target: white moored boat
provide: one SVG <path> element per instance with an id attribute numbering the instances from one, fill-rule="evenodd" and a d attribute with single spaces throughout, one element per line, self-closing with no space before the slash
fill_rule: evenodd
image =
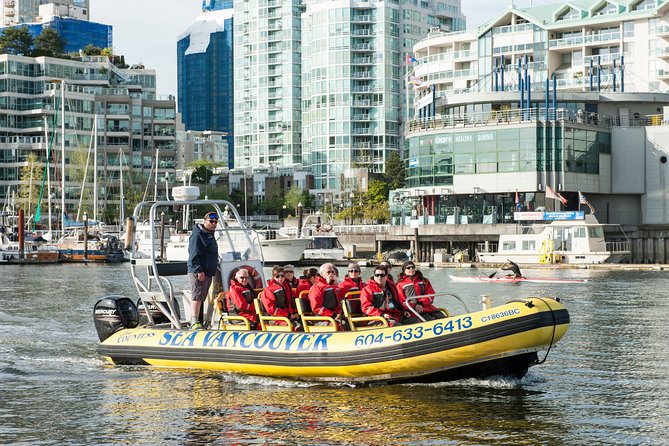
<path id="1" fill-rule="evenodd" d="M 568 263 L 572 264 L 619 263 L 628 258 L 630 254 L 629 240 L 606 242 L 604 232 L 605 225 L 598 222 L 594 215 L 583 215 L 582 211 L 569 213 L 581 219 L 559 220 L 553 221 L 549 224 L 534 224 L 527 226 L 516 226 L 513 234 L 501 234 L 497 245 L 480 243 L 478 251 L 478 261 L 485 263 L 503 263 L 509 260 L 520 264 L 537 263 Z"/>
<path id="2" fill-rule="evenodd" d="M 304 251 L 303 257 L 305 261 L 313 260 L 316 261 L 340 261 L 345 259 L 345 252 L 334 231 L 332 221 L 329 215 L 325 214 L 313 214 L 307 216 L 302 227 L 301 238 L 310 238 L 312 239 Z"/>
<path id="3" fill-rule="evenodd" d="M 283 232 L 279 230 L 257 230 L 264 262 L 270 264 L 277 264 L 298 263 L 302 258 L 304 252 L 307 247 L 312 241 L 312 237 L 291 237 L 285 236 Z"/>

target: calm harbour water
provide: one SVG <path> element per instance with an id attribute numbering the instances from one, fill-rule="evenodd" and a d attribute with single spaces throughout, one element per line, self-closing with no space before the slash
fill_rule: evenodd
<path id="1" fill-rule="evenodd" d="M 552 349 L 545 364 L 533 367 L 523 380 L 470 380 L 428 385 L 398 385 L 363 387 L 317 385 L 191 370 L 169 370 L 144 367 L 114 367 L 102 363 L 95 350 L 98 341 L 92 318 L 93 305 L 102 295 L 121 294 L 136 298 L 127 264 L 109 265 L 0 266 L 0 444 L 352 444 L 507 445 L 668 444 L 669 428 L 668 303 L 669 273 L 660 271 L 523 270 L 528 277 L 589 278 L 587 284 L 468 284 L 451 282 L 447 275 L 478 275 L 477 269 L 425 269 L 438 291 L 451 291 L 464 299 L 470 309 L 478 309 L 481 294 L 491 294 L 496 305 L 514 298 L 541 295 L 560 297 L 570 311 L 572 324 L 565 338 Z M 453 309 L 454 302 L 443 300 L 437 303 Z"/>

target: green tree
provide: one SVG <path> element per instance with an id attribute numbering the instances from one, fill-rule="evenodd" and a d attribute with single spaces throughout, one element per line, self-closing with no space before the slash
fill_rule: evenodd
<path id="1" fill-rule="evenodd" d="M 26 55 L 30 55 L 34 40 L 32 36 L 25 25 L 20 27 L 9 27 L 3 30 L 0 36 L 0 53 L 5 54 Z"/>
<path id="2" fill-rule="evenodd" d="M 303 208 L 307 208 L 310 204 L 311 201 L 308 192 L 298 187 L 292 187 L 285 195 L 284 202 L 287 208 L 295 212 L 299 203 L 302 203 Z"/>
<path id="3" fill-rule="evenodd" d="M 389 205 L 387 201 L 380 203 L 371 203 L 367 205 L 364 209 L 363 218 L 367 220 L 371 220 L 377 223 L 385 223 L 389 220 L 390 214 Z"/>
<path id="4" fill-rule="evenodd" d="M 34 153 L 30 153 L 26 159 L 26 165 L 21 168 L 20 183 L 18 194 L 19 202 L 20 206 L 24 209 L 27 215 L 34 215 L 36 211 L 42 180 L 44 173 L 44 167 L 42 163 L 38 161 L 38 156 Z"/>
<path id="5" fill-rule="evenodd" d="M 84 55 L 89 56 L 94 56 L 101 55 L 103 50 L 102 49 L 91 44 L 87 44 L 82 51 Z"/>
<path id="6" fill-rule="evenodd" d="M 86 211 L 91 219 L 93 215 L 93 169 L 92 162 L 89 158 L 88 147 L 79 147 L 69 155 L 69 180 L 74 183 L 78 184 L 79 196 L 81 203 L 81 209 L 79 215 L 80 219 Z M 79 210 L 77 205 L 74 209 L 68 209 L 69 213 L 73 213 L 75 217 Z M 87 182 L 84 185 L 84 176 Z M 81 191 L 82 185 L 84 189 Z"/>
<path id="7" fill-rule="evenodd" d="M 248 215 L 252 214 L 253 210 L 253 195 L 249 193 L 245 195 L 243 189 L 233 189 L 230 194 L 230 201 L 236 206 L 240 216 L 244 217 L 245 213 L 245 209 L 247 214 Z M 245 208 L 244 203 L 246 197 L 246 208 Z"/>
<path id="8" fill-rule="evenodd" d="M 366 200 L 371 203 L 387 203 L 390 186 L 387 181 L 377 180 L 371 180 L 368 185 L 368 189 L 365 195 Z"/>
<path id="9" fill-rule="evenodd" d="M 283 194 L 279 191 L 275 191 L 271 196 L 260 203 L 259 210 L 265 214 L 270 214 L 281 215 L 285 201 Z"/>
<path id="10" fill-rule="evenodd" d="M 386 161 L 384 178 L 388 184 L 389 190 L 393 190 L 403 188 L 405 185 L 405 168 L 398 151 L 392 151 Z"/>
<path id="11" fill-rule="evenodd" d="M 58 32 L 52 28 L 44 28 L 39 36 L 35 37 L 35 52 L 40 55 L 57 57 L 63 54 L 65 46 L 65 43 Z"/>
<path id="12" fill-rule="evenodd" d="M 208 185 L 210 181 L 213 174 L 213 169 L 218 166 L 214 162 L 205 160 L 197 160 L 192 162 L 189 166 L 193 171 L 191 178 L 196 183 Z"/>

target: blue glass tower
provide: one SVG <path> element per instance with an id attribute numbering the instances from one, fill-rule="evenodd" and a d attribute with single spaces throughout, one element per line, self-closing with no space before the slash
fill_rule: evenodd
<path id="1" fill-rule="evenodd" d="M 30 33 L 33 37 L 39 36 L 44 28 L 51 28 L 57 31 L 62 39 L 65 43 L 65 53 L 77 52 L 90 44 L 99 48 L 108 48 L 113 46 L 112 31 L 112 26 L 94 22 L 67 17 L 53 16 L 51 20 L 47 22 L 33 23 L 27 23 L 19 26 L 27 26 Z"/>
<path id="2" fill-rule="evenodd" d="M 204 131 L 208 130 L 226 132 L 229 150 L 228 163 L 230 168 L 234 167 L 233 80 L 233 15 L 231 8 L 204 11 L 177 41 L 177 57 L 178 109 L 181 114 L 186 130 Z M 212 7 L 216 4 L 231 4 L 231 1 L 205 0 L 203 7 L 207 4 Z"/>

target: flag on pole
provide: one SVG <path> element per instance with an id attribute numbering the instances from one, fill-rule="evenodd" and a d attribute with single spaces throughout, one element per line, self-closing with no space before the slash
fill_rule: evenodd
<path id="1" fill-rule="evenodd" d="M 595 210 L 593 206 L 591 205 L 587 199 L 584 194 L 579 191 L 578 192 L 579 200 L 579 204 L 585 204 L 589 207 L 591 214 L 595 214 Z"/>
<path id="2" fill-rule="evenodd" d="M 412 64 L 417 62 L 417 61 L 414 57 L 407 53 L 406 56 L 406 63 L 408 64 Z"/>
<path id="3" fill-rule="evenodd" d="M 561 195 L 553 190 L 550 186 L 546 185 L 546 189 L 545 192 L 546 198 L 550 198 L 552 199 L 559 200 L 563 205 L 567 205 L 568 200 Z"/>
<path id="4" fill-rule="evenodd" d="M 409 83 L 413 85 L 414 85 L 415 88 L 418 88 L 423 85 L 422 77 L 421 79 L 420 77 L 415 75 L 411 75 L 409 78 Z"/>

